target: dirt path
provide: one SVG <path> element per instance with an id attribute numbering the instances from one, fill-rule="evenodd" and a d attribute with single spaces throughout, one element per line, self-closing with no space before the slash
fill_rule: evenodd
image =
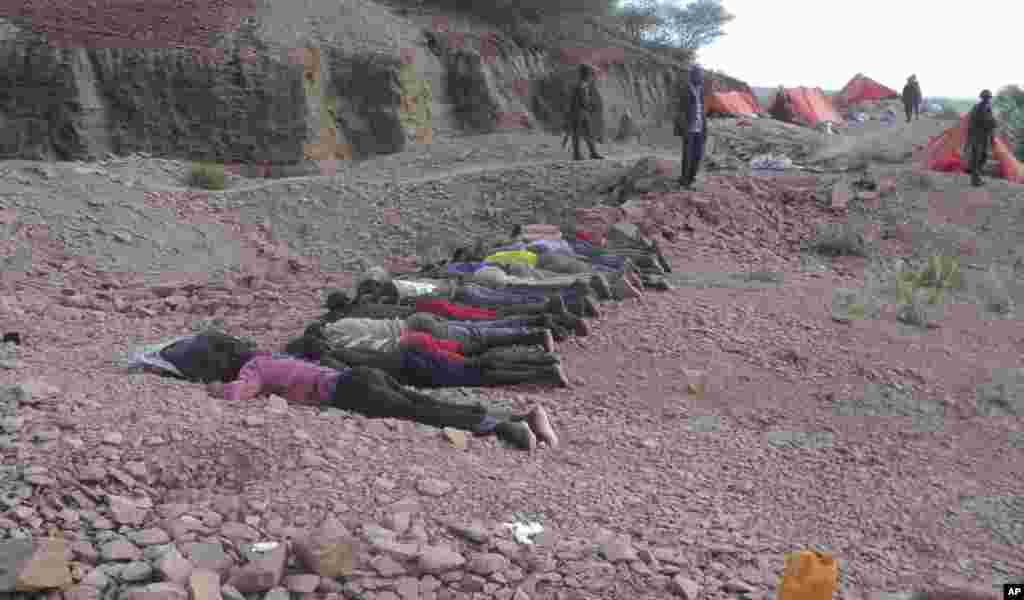
<path id="1" fill-rule="evenodd" d="M 257 183 L 249 183 L 224 190 L 226 194 L 258 191 L 283 185 L 300 183 L 319 184 L 338 183 L 369 186 L 394 184 L 403 185 L 412 185 L 435 181 L 446 181 L 462 176 L 573 162 L 563 157 L 537 160 L 522 160 L 513 162 L 501 161 L 492 161 L 452 167 L 436 167 L 424 169 L 411 166 L 402 166 L 395 168 L 393 176 L 364 176 L 357 173 L 341 175 L 300 176 L 261 181 Z M 638 151 L 620 152 L 612 151 L 604 154 L 606 161 L 610 163 L 623 163 L 651 157 L 671 162 L 677 167 L 679 156 L 668 152 L 651 151 L 647 152 Z M 152 182 L 144 184 L 146 187 L 163 191 L 184 192 L 196 189 L 185 186 L 171 186 Z M 416 170 L 428 172 L 418 174 L 407 173 Z M 380 171 L 370 166 L 371 171 Z"/>

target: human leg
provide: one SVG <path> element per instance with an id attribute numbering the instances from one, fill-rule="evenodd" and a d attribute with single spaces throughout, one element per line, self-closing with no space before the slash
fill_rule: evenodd
<path id="1" fill-rule="evenodd" d="M 693 159 L 691 165 L 691 170 L 689 177 L 691 183 L 694 182 L 700 171 L 706 148 L 706 135 L 703 133 L 692 134 L 695 138 Z"/>
<path id="2" fill-rule="evenodd" d="M 466 284 L 458 287 L 456 291 L 456 300 L 475 306 L 500 308 L 520 305 L 543 304 L 547 302 L 548 296 L 542 292 L 534 290 L 524 290 L 520 288 L 513 288 L 495 289 L 473 284 Z"/>
<path id="3" fill-rule="evenodd" d="M 598 153 L 594 140 L 594 133 L 591 121 L 587 119 L 584 126 L 585 138 L 590 154 L 590 159 L 603 159 L 603 156 Z"/>
<path id="4" fill-rule="evenodd" d="M 531 450 L 536 447 L 537 442 L 534 427 L 549 445 L 557 445 L 557 439 L 545 413 L 534 410 L 525 415 L 513 415 L 487 410 L 480 404 L 467 405 L 445 402 L 423 393 L 406 387 L 383 371 L 362 367 L 355 367 L 351 379 L 338 385 L 334 398 L 334 407 L 359 413 L 371 418 L 391 418 L 407 420 L 440 428 L 449 427 L 471 432 L 477 435 L 495 434 L 521 448 Z"/>
<path id="5" fill-rule="evenodd" d="M 568 387 L 568 381 L 561 366 L 559 365 L 526 366 L 518 364 L 510 364 L 501 368 L 482 368 L 482 386 L 507 386 L 523 384 L 543 384 L 564 387 Z"/>

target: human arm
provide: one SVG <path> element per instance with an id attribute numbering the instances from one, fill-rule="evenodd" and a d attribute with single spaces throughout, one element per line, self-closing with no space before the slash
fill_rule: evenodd
<path id="1" fill-rule="evenodd" d="M 236 380 L 226 384 L 220 383 L 219 387 L 214 388 L 211 392 L 217 391 L 217 397 L 229 400 L 246 400 L 254 398 L 262 392 L 264 383 L 259 361 L 251 360 L 242 367 Z"/>

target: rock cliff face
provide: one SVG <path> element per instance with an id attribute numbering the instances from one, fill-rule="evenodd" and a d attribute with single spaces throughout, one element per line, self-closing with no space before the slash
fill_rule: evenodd
<path id="1" fill-rule="evenodd" d="M 372 6 L 374 19 L 358 14 L 367 24 L 390 19 L 370 43 L 359 43 L 350 16 L 335 23 L 288 14 L 294 23 L 276 29 L 262 24 L 222 31 L 209 46 L 197 48 L 104 48 L 86 44 L 57 46 L 51 36 L 23 18 L 0 20 L 0 153 L 0 157 L 46 160 L 73 160 L 139 152 L 174 158 L 282 166 L 333 158 L 342 160 L 403 151 L 411 143 L 428 143 L 433 131 L 491 132 L 509 126 L 561 130 L 578 63 L 583 60 L 599 65 L 600 109 L 596 128 L 603 138 L 619 137 L 621 127 L 639 128 L 663 122 L 670 114 L 677 82 L 685 74 L 681 67 L 609 47 L 550 50 L 525 49 L 499 35 L 488 38 L 471 32 L 456 38 L 390 14 L 381 6 Z M 270 6 L 274 0 L 263 0 L 265 4 L 251 9 L 267 17 L 293 8 Z M 298 13 L 314 11 L 307 6 L 294 9 Z"/>

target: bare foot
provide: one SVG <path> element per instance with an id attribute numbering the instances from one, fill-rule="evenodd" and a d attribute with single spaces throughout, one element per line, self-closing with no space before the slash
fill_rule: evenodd
<path id="1" fill-rule="evenodd" d="M 550 353 L 555 353 L 555 342 L 552 333 L 550 329 L 545 329 L 544 334 L 543 346 L 545 350 Z"/>
<path id="2" fill-rule="evenodd" d="M 631 282 L 627 280 L 623 280 L 624 286 L 624 296 L 628 298 L 638 298 L 642 297 L 643 293 L 635 286 Z"/>
<path id="3" fill-rule="evenodd" d="M 590 333 L 589 327 L 585 320 L 581 318 L 578 318 L 575 323 L 575 327 L 574 327 L 576 335 L 581 337 L 585 337 Z"/>
<path id="4" fill-rule="evenodd" d="M 558 438 L 551 424 L 545 409 L 541 405 L 536 405 L 527 416 L 527 422 L 530 428 L 536 435 L 539 440 L 546 443 L 553 448 L 558 446 L 559 442 Z"/>
<path id="5" fill-rule="evenodd" d="M 635 271 L 627 271 L 626 276 L 627 281 L 635 287 L 640 290 L 644 290 L 644 285 L 641 276 Z"/>
<path id="6" fill-rule="evenodd" d="M 555 366 L 555 372 L 559 382 L 563 387 L 569 387 L 570 384 L 563 367 L 560 364 Z"/>

